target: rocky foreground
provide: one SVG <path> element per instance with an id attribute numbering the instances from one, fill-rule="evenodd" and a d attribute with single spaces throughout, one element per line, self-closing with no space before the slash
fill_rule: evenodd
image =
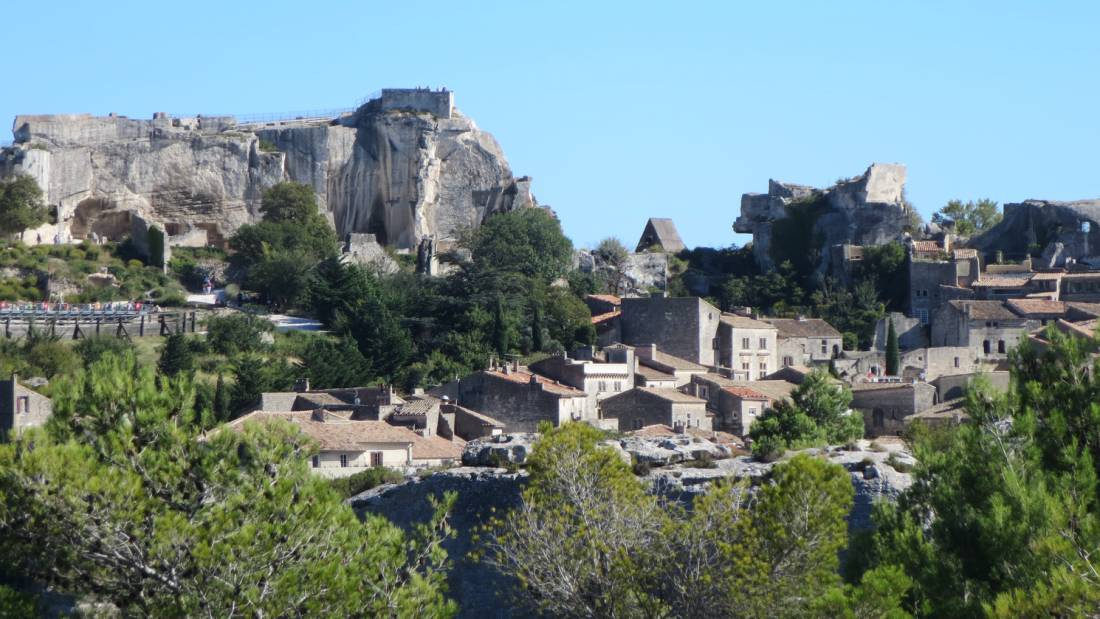
<path id="1" fill-rule="evenodd" d="M 477 549 L 477 530 L 493 516 L 517 504 L 528 474 L 521 468 L 538 436 L 534 434 L 514 434 L 469 442 L 463 455 L 463 466 L 412 478 L 402 483 L 377 487 L 348 500 L 360 514 L 379 514 L 406 526 L 426 521 L 432 513 L 427 498 L 455 490 L 459 496 L 450 520 L 456 535 L 445 544 L 456 565 L 450 576 L 451 595 L 459 602 L 463 617 L 513 617 L 501 598 L 517 584 L 509 577 L 466 556 Z M 685 434 L 663 437 L 625 437 L 606 440 L 604 444 L 619 451 L 625 461 L 630 462 L 658 495 L 689 504 L 694 496 L 704 493 L 715 481 L 724 479 L 747 480 L 754 486 L 767 482 L 775 463 L 760 462 L 747 455 L 735 456 L 732 447 Z M 850 474 L 856 498 L 848 522 L 852 531 L 869 527 L 873 502 L 884 499 L 893 500 L 913 482 L 908 472 L 916 460 L 898 444 L 882 444 L 862 441 L 855 450 L 833 447 L 807 450 L 844 467 Z"/>

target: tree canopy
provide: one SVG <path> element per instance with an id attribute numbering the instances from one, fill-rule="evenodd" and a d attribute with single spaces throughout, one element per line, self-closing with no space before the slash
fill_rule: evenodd
<path id="1" fill-rule="evenodd" d="M 475 263 L 485 268 L 497 268 L 520 273 L 526 276 L 548 283 L 564 275 L 569 267 L 572 259 L 572 243 L 562 232 L 560 222 L 545 208 L 521 208 L 490 216 L 474 234 L 470 244 Z"/>
<path id="2" fill-rule="evenodd" d="M 946 205 L 933 215 L 932 221 L 937 224 L 942 225 L 953 221 L 956 234 L 964 236 L 969 236 L 983 232 L 1000 222 L 1002 215 L 999 211 L 997 202 L 987 199 L 981 199 L 976 202 L 972 201 L 951 200 Z"/>
<path id="3" fill-rule="evenodd" d="M 47 221 L 48 211 L 44 202 L 43 191 L 32 177 L 27 175 L 18 175 L 14 178 L 6 181 L 0 181 L 0 234 L 12 235 L 38 226 Z"/>
<path id="4" fill-rule="evenodd" d="M 450 497 L 437 506 L 433 524 L 410 536 L 377 515 L 360 521 L 327 482 L 310 474 L 306 460 L 317 448 L 289 424 L 246 425 L 241 432 L 223 430 L 203 435 L 193 408 L 194 390 L 187 377 L 157 381 L 151 369 L 138 367 L 134 358 L 107 355 L 88 371 L 63 384 L 56 395 L 54 414 L 46 430 L 34 430 L 12 444 L 0 445 L 0 559 L 18 572 L 75 593 L 92 593 L 120 608 L 125 615 L 169 617 L 342 616 L 452 616 L 456 606 L 445 598 L 442 568 L 446 557 L 438 543 Z"/>
<path id="5" fill-rule="evenodd" d="M 750 429 L 753 453 L 766 459 L 774 459 L 782 455 L 784 451 L 828 444 L 845 444 L 862 438 L 864 429 L 862 416 L 849 410 L 852 399 L 851 390 L 844 384 L 831 377 L 826 371 L 819 369 L 808 374 L 804 381 L 792 391 L 790 399 L 779 400 L 753 423 Z"/>

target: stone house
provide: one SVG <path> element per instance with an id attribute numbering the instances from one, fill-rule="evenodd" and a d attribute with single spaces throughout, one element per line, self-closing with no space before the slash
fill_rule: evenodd
<path id="1" fill-rule="evenodd" d="M 319 452 L 310 458 L 310 467 L 314 474 L 328 478 L 345 477 L 379 466 L 400 469 L 411 467 L 435 466 L 459 462 L 465 442 L 460 440 L 451 441 L 438 436 L 424 437 L 407 428 L 392 425 L 383 421 L 353 420 L 349 412 L 311 411 L 253 411 L 225 425 L 231 431 L 240 431 L 246 424 L 284 421 L 292 424 L 317 444 Z"/>
<path id="2" fill-rule="evenodd" d="M 529 371 L 583 391 L 588 395 L 588 410 L 595 411 L 603 398 L 634 388 L 635 359 L 633 349 L 625 346 L 612 346 L 605 349 L 601 359 L 590 349 L 583 349 L 577 353 L 585 354 L 586 359 L 575 359 L 560 355 L 555 355 L 539 361 L 530 365 Z"/>
<path id="3" fill-rule="evenodd" d="M 697 297 L 652 297 L 622 298 L 622 313 L 619 319 L 624 344 L 640 347 L 655 344 L 661 351 L 707 367 L 713 366 L 715 362 L 715 343 L 721 312 L 711 304 Z"/>
<path id="4" fill-rule="evenodd" d="M 973 358 L 982 361 L 997 361 L 1007 358 L 1007 353 L 1031 331 L 1040 325 L 1039 321 L 1019 316 L 1008 307 L 1004 301 L 985 300 L 963 301 L 949 301 L 939 309 L 933 322 L 931 339 L 933 346 L 954 346 L 970 348 Z"/>
<path id="5" fill-rule="evenodd" d="M 693 376 L 691 382 L 681 387 L 681 391 L 705 400 L 708 411 L 714 415 L 714 429 L 726 431 L 738 436 L 747 434 L 753 421 L 778 400 L 788 399 L 796 384 L 783 380 L 763 380 L 750 382 L 733 380 L 712 372 Z"/>
<path id="6" fill-rule="evenodd" d="M 778 369 L 777 328 L 768 322 L 734 314 L 721 314 L 718 332 L 718 362 L 722 373 L 728 373 L 731 378 L 748 381 L 759 380 Z"/>
<path id="7" fill-rule="evenodd" d="M 937 308 L 954 296 L 946 291 L 952 289 L 968 288 L 980 275 L 980 261 L 977 250 L 953 247 L 952 235 L 945 235 L 942 240 L 911 241 L 909 245 L 909 314 L 925 325 L 929 324 Z"/>
<path id="8" fill-rule="evenodd" d="M 16 374 L 12 374 L 9 380 L 0 381 L 0 440 L 4 440 L 8 437 L 20 435 L 26 428 L 43 426 L 52 414 L 52 402 L 49 398 L 34 391 L 20 384 Z"/>
<path id="9" fill-rule="evenodd" d="M 510 432 L 535 432 L 541 421 L 547 421 L 556 427 L 568 421 L 597 420 L 596 410 L 588 407 L 589 395 L 585 392 L 531 372 L 526 368 L 513 364 L 479 371 L 430 391 L 431 395 L 441 398 L 445 396 L 453 403 L 502 422 Z"/>
<path id="10" fill-rule="evenodd" d="M 861 413 L 864 419 L 865 435 L 869 437 L 902 434 L 905 428 L 905 418 L 932 407 L 936 402 L 936 388 L 928 383 L 916 382 L 901 382 L 885 383 L 865 382 L 851 384 L 853 398 L 851 408 Z"/>
<path id="11" fill-rule="evenodd" d="M 636 430 L 649 425 L 661 424 L 669 426 L 679 433 L 688 428 L 707 430 L 713 430 L 713 414 L 707 411 L 706 400 L 683 393 L 675 389 L 663 389 L 643 387 L 637 387 L 628 391 L 606 398 L 601 405 L 601 412 L 604 419 L 617 419 L 619 431 Z"/>
<path id="12" fill-rule="evenodd" d="M 1076 272 L 1066 273 L 1061 280 L 1061 299 L 1068 301 L 1100 302 L 1100 272 Z"/>
<path id="13" fill-rule="evenodd" d="M 822 319 L 800 317 L 796 319 L 770 318 L 763 321 L 776 328 L 777 347 L 780 366 L 785 367 L 794 365 L 807 366 L 817 363 L 826 363 L 831 359 L 839 355 L 843 348 L 843 335 L 831 325 Z"/>
<path id="14" fill-rule="evenodd" d="M 667 218 L 649 218 L 634 252 L 653 251 L 658 251 L 675 254 L 686 248 L 672 220 Z"/>
<path id="15" fill-rule="evenodd" d="M 937 393 L 936 400 L 940 402 L 964 397 L 968 388 L 979 376 L 985 379 L 995 391 L 1007 392 L 1010 381 L 1010 373 L 1006 371 L 975 371 L 963 373 L 942 375 L 929 381 L 936 389 Z"/>

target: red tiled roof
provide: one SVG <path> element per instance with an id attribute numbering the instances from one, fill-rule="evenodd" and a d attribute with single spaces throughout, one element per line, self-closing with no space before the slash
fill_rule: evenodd
<path id="1" fill-rule="evenodd" d="M 343 450 L 347 451 L 362 450 L 366 444 L 388 443 L 399 445 L 414 444 L 419 436 L 407 428 L 392 425 L 383 421 L 353 421 L 326 417 L 326 421 L 314 420 L 314 411 L 281 412 L 263 411 L 254 411 L 227 424 L 226 428 L 238 430 L 248 423 L 267 423 L 277 420 L 283 420 L 291 423 L 317 442 L 322 450 Z"/>
<path id="2" fill-rule="evenodd" d="M 556 382 L 545 377 L 525 371 L 517 371 L 506 373 L 502 371 L 492 370 L 486 370 L 485 374 L 501 379 L 520 384 L 529 384 L 533 376 L 537 382 L 544 387 L 544 391 L 557 395 L 571 397 L 586 396 L 585 392 L 576 389 Z"/>
<path id="3" fill-rule="evenodd" d="M 458 437 L 449 439 L 436 435 L 425 437 L 416 435 L 412 448 L 412 460 L 438 460 L 450 459 L 457 460 L 461 458 L 466 442 Z"/>
<path id="4" fill-rule="evenodd" d="M 984 275 L 972 284 L 972 286 L 981 287 L 1016 287 L 1025 286 L 1030 280 L 1033 274 L 1026 273 L 1017 275 Z"/>
<path id="5" fill-rule="evenodd" d="M 765 395 L 755 390 L 748 387 L 736 386 L 723 387 L 723 390 L 730 394 L 744 399 L 761 400 L 768 400 L 769 398 Z"/>
<path id="6" fill-rule="evenodd" d="M 617 309 L 610 312 L 592 316 L 591 320 L 592 324 L 599 324 L 605 322 L 621 315 L 621 310 Z"/>
<path id="7" fill-rule="evenodd" d="M 924 253 L 943 251 L 943 246 L 938 241 L 930 240 L 924 240 L 922 241 L 914 241 L 912 245 L 914 251 Z"/>

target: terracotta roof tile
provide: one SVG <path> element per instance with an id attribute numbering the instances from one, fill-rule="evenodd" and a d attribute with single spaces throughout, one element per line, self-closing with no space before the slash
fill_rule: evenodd
<path id="1" fill-rule="evenodd" d="M 1002 301 L 992 300 L 952 300 L 948 303 L 960 312 L 964 312 L 969 308 L 971 318 L 978 320 L 1018 320 L 1020 317 L 1010 310 Z"/>
<path id="2" fill-rule="evenodd" d="M 762 400 L 769 400 L 769 397 L 749 387 L 737 386 L 723 387 L 723 391 L 743 399 Z"/>
<path id="3" fill-rule="evenodd" d="M 425 437 L 414 434 L 414 440 L 412 448 L 412 454 L 413 460 L 423 460 L 450 459 L 457 460 L 461 459 L 466 442 L 456 436 L 453 440 L 436 435 Z"/>
<path id="4" fill-rule="evenodd" d="M 518 371 L 506 373 L 501 371 L 491 370 L 485 370 L 485 374 L 494 378 L 501 379 L 520 384 L 529 384 L 533 376 L 539 385 L 543 386 L 545 392 L 566 397 L 575 397 L 586 396 L 585 392 L 576 389 L 556 382 L 545 377 L 525 371 Z"/>
<path id="5" fill-rule="evenodd" d="M 591 321 L 592 324 L 600 324 L 604 322 L 608 321 L 621 315 L 621 310 L 617 309 L 610 312 L 605 313 L 592 316 Z"/>
<path id="6" fill-rule="evenodd" d="M 918 241 L 913 241 L 912 246 L 915 252 L 925 253 L 940 252 L 945 250 L 940 242 L 932 240 L 920 240 Z"/>
<path id="7" fill-rule="evenodd" d="M 361 450 L 368 444 L 387 443 L 398 445 L 414 444 L 418 435 L 406 428 L 391 425 L 382 421 L 351 421 L 340 419 L 329 421 L 318 421 L 313 418 L 314 411 L 279 412 L 267 411 L 254 411 L 235 420 L 225 426 L 230 429 L 239 430 L 247 423 L 267 423 L 278 420 L 284 420 L 295 425 L 320 445 L 321 449 L 329 451 L 344 450 L 348 451 Z"/>
<path id="8" fill-rule="evenodd" d="M 983 275 L 971 285 L 974 287 L 1021 287 L 1026 285 L 1031 279 L 1033 274 L 1028 273 L 1011 275 L 1007 274 L 1001 275 Z"/>

